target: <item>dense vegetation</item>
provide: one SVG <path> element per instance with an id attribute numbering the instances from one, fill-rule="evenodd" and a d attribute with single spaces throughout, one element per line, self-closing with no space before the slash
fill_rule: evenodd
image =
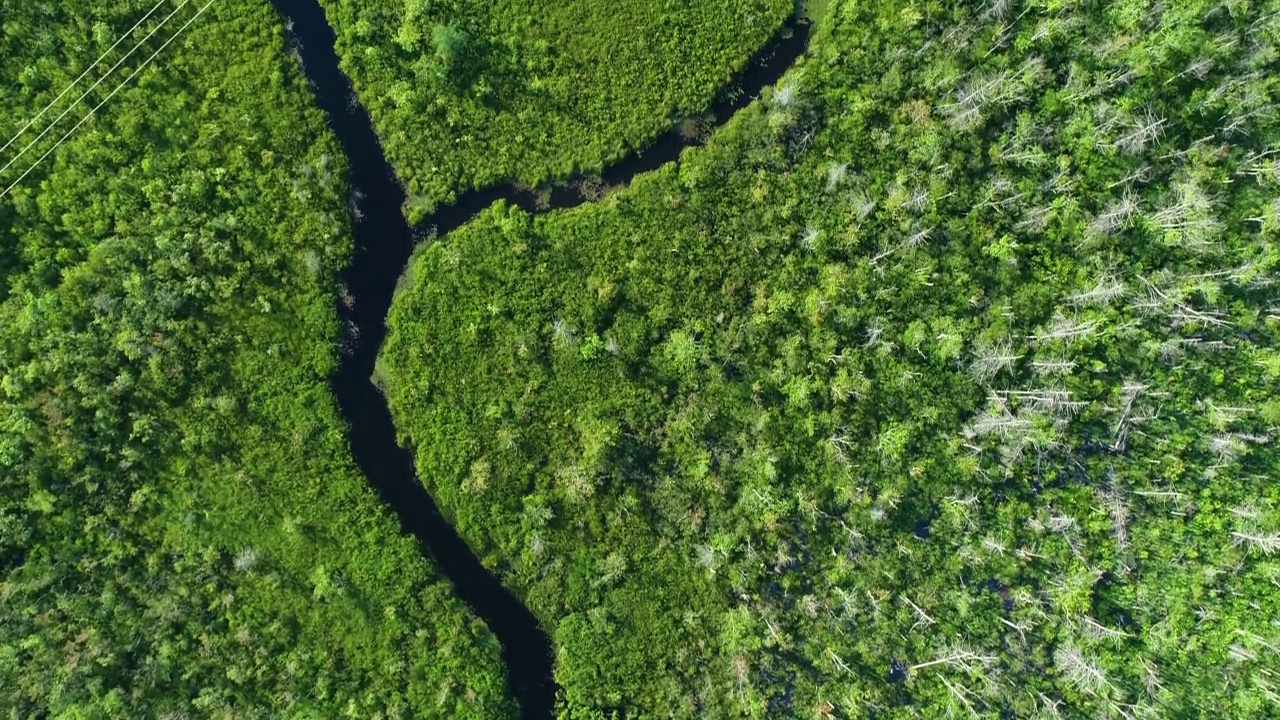
<path id="1" fill-rule="evenodd" d="M 831 0 L 808 59 L 704 148 L 595 205 L 537 217 L 500 205 L 418 254 L 394 307 L 380 371 L 405 440 L 415 446 L 420 477 L 478 552 L 524 596 L 558 643 L 557 675 L 574 710 L 626 708 L 626 717 L 1280 717 L 1280 301 L 1279 8 L 1275 2 L 1196 0 L 1146 5 L 1128 0 L 948 2 Z"/>
<path id="2" fill-rule="evenodd" d="M 336 29 L 342 65 L 379 132 L 388 157 L 408 187 L 408 215 L 415 221 L 463 190 L 511 181 L 534 185 L 585 170 L 593 171 L 644 145 L 678 119 L 700 112 L 732 74 L 778 30 L 793 8 L 793 0 L 704 0 L 684 3 L 655 0 L 529 2 L 462 0 L 323 0 L 331 23 Z"/>
<path id="3" fill-rule="evenodd" d="M 383 508 L 349 461 L 344 430 L 325 380 L 336 364 L 335 276 L 349 254 L 344 163 L 285 48 L 279 19 L 265 2 L 234 0 L 203 5 L 164 2 L 150 17 L 148 0 L 98 4 L 22 2 L 0 2 L 0 130 L 7 141 L 51 101 L 53 107 L 1 154 L 7 164 L 33 139 L 32 149 L 0 173 L 5 188 L 189 20 L 191 26 L 0 202 L 0 715 L 11 718 L 280 717 L 500 717 L 513 715 L 494 639 L 465 610 Z M 58 95 L 104 51 L 104 59 L 67 95 Z M 114 50 L 111 44 L 144 16 L 144 23 Z M 118 60 L 122 65 L 105 81 L 91 88 Z"/>

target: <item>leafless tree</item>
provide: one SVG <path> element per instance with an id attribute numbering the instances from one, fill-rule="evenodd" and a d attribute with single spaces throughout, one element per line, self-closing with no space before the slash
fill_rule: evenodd
<path id="1" fill-rule="evenodd" d="M 1117 230 L 1127 227 L 1139 208 L 1136 197 L 1127 191 L 1122 197 L 1111 202 L 1096 216 L 1088 224 L 1087 231 L 1088 237 L 1100 237 L 1108 235 Z"/>
<path id="2" fill-rule="evenodd" d="M 919 229 L 914 230 L 912 234 L 906 239 L 905 246 L 909 248 L 914 248 L 923 244 L 929 240 L 934 229 L 932 226 L 927 228 Z"/>
<path id="3" fill-rule="evenodd" d="M 916 619 L 910 630 L 914 630 L 918 626 L 923 625 L 927 627 L 935 624 L 937 622 L 920 607 L 904 594 L 899 597 L 910 607 Z"/>
<path id="4" fill-rule="evenodd" d="M 834 453 L 838 461 L 847 467 L 853 465 L 849 455 L 856 449 L 856 444 L 848 437 L 846 428 L 840 428 L 828 438 L 828 444 Z"/>
<path id="5" fill-rule="evenodd" d="M 877 345 L 880 341 L 884 330 L 878 318 L 873 318 L 867 325 L 865 332 L 867 338 L 863 346 L 865 348 L 871 348 Z"/>
<path id="6" fill-rule="evenodd" d="M 1175 327 L 1188 326 L 1199 326 L 1209 328 L 1229 327 L 1231 323 L 1224 312 L 1212 309 L 1198 310 L 1183 300 L 1185 290 L 1181 288 L 1165 289 L 1158 286 L 1143 276 L 1140 280 L 1146 288 L 1146 296 L 1131 301 L 1130 308 L 1140 312 L 1165 314 Z"/>
<path id="7" fill-rule="evenodd" d="M 1025 210 L 1021 218 L 1015 225 L 1015 229 L 1022 233 L 1034 234 L 1042 232 L 1047 225 L 1049 218 L 1053 211 L 1052 207 L 1047 205 L 1038 205 Z"/>
<path id="8" fill-rule="evenodd" d="M 1176 184 L 1175 198 L 1152 216 L 1152 220 L 1167 234 L 1174 234 L 1179 238 L 1182 246 L 1194 251 L 1209 250 L 1221 226 L 1215 216 L 1214 199 L 1195 181 L 1184 181 Z"/>
<path id="9" fill-rule="evenodd" d="M 1071 373 L 1075 369 L 1077 362 L 1065 358 L 1050 356 L 1042 358 L 1038 356 L 1031 363 L 1031 368 L 1033 372 L 1039 375 L 1063 375 Z"/>
<path id="10" fill-rule="evenodd" d="M 848 163 L 833 163 L 828 167 L 827 174 L 827 192 L 833 191 L 845 178 L 847 174 L 848 167 Z"/>
<path id="11" fill-rule="evenodd" d="M 1088 615 L 1083 615 L 1078 622 L 1078 628 L 1082 635 L 1100 641 L 1105 641 L 1117 647 L 1132 635 L 1131 634 L 1101 624 Z"/>
<path id="12" fill-rule="evenodd" d="M 1002 161 L 1033 168 L 1042 167 L 1048 160 L 1048 156 L 1041 147 L 1034 145 L 1029 145 L 1026 141 L 1015 136 L 1005 143 L 1001 148 L 1000 157 Z"/>
<path id="13" fill-rule="evenodd" d="M 1236 633 L 1250 642 L 1259 645 L 1274 654 L 1280 657 L 1280 642 L 1272 642 L 1252 631 L 1241 628 L 1237 628 Z"/>
<path id="14" fill-rule="evenodd" d="M 817 239 L 821 234 L 819 230 L 811 226 L 805 228 L 805 231 L 800 241 L 801 247 L 807 251 L 812 251 L 815 247 Z"/>
<path id="15" fill-rule="evenodd" d="M 1210 447 L 1219 457 L 1220 462 L 1226 463 L 1234 461 L 1242 454 L 1247 451 L 1250 445 L 1261 445 L 1269 442 L 1271 438 L 1264 436 L 1244 433 L 1224 432 L 1212 436 L 1209 441 Z"/>
<path id="16" fill-rule="evenodd" d="M 1158 141 L 1163 132 L 1168 119 L 1154 115 L 1148 108 L 1138 116 L 1128 117 L 1122 121 L 1125 126 L 1124 133 L 1112 143 L 1114 147 L 1129 154 L 1138 154 L 1144 151 L 1148 145 Z M 1127 82 L 1127 74 L 1120 76 Z"/>
<path id="17" fill-rule="evenodd" d="M 1058 647 L 1054 655 L 1055 665 L 1066 679 L 1083 692 L 1097 696 L 1108 695 L 1114 688 L 1096 661 L 1086 655 L 1078 648 L 1072 645 L 1065 644 Z"/>
<path id="18" fill-rule="evenodd" d="M 859 190 L 851 198 L 855 214 L 859 221 L 865 220 L 874 210 L 877 203 L 866 191 Z"/>
<path id="19" fill-rule="evenodd" d="M 1132 423 L 1134 403 L 1142 392 L 1147 389 L 1145 385 L 1127 380 L 1122 387 L 1122 405 L 1121 414 L 1114 432 L 1114 438 L 1112 446 L 1112 450 L 1116 452 L 1123 452 L 1128 433 Z"/>
<path id="20" fill-rule="evenodd" d="M 837 668 L 851 675 L 857 674 L 853 670 L 842 658 L 829 648 L 825 651 L 829 658 L 830 657 Z"/>
<path id="21" fill-rule="evenodd" d="M 1154 695 L 1163 690 L 1163 686 L 1160 680 L 1158 668 L 1156 665 L 1140 655 L 1136 658 L 1142 669 L 1142 679 L 1144 687 L 1148 695 Z"/>
<path id="22" fill-rule="evenodd" d="M 913 665 L 906 668 L 909 674 L 925 668 L 942 665 L 968 673 L 975 673 L 991 667 L 997 662 L 998 657 L 994 655 L 975 651 L 962 644 L 958 644 L 952 647 L 945 648 L 932 660 Z"/>
<path id="23" fill-rule="evenodd" d="M 1198 80 L 1203 80 L 1214 67 L 1214 62 L 1213 58 L 1195 58 L 1182 71 L 1166 79 L 1164 84 L 1167 85 L 1185 77 L 1192 77 Z M 1234 44 L 1235 41 L 1233 37 L 1230 41 Z M 1219 51 L 1223 50 L 1220 46 Z"/>
<path id="24" fill-rule="evenodd" d="M 970 439 L 990 435 L 995 435 L 1005 439 L 1023 436 L 1033 428 L 1030 418 L 1016 416 L 1010 410 L 1007 403 L 1001 397 L 993 395 L 989 400 L 988 407 L 963 429 L 964 436 Z"/>
<path id="25" fill-rule="evenodd" d="M 1280 552 L 1280 532 L 1274 531 L 1261 531 L 1260 530 L 1231 531 L 1232 543 L 1237 546 L 1241 546 L 1265 555 L 1270 555 Z"/>
<path id="26" fill-rule="evenodd" d="M 1002 390 L 994 391 L 993 395 L 1004 401 L 1013 400 L 1035 413 L 1070 416 L 1078 413 L 1088 406 L 1088 402 L 1075 400 L 1072 392 L 1068 390 L 1045 388 L 1038 389 L 1014 390 Z"/>
<path id="27" fill-rule="evenodd" d="M 995 342 L 985 343 L 975 348 L 974 356 L 969 368 L 970 373 L 979 383 L 986 383 L 994 378 L 1002 371 L 1010 367 L 1024 356 L 1015 350 L 1010 342 L 1006 340 L 1000 340 Z"/>
<path id="28" fill-rule="evenodd" d="M 1087 339 L 1096 334 L 1098 327 L 1098 322 L 1093 320 L 1082 320 L 1074 316 L 1070 317 L 1057 312 L 1049 327 L 1029 337 L 1030 340 L 1036 343 L 1042 343 L 1052 341 L 1072 342 Z"/>

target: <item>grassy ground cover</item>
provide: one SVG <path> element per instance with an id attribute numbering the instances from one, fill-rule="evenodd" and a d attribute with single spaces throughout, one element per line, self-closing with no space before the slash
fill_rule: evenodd
<path id="1" fill-rule="evenodd" d="M 410 191 L 408 214 L 415 221 L 462 190 L 512 181 L 535 185 L 579 171 L 597 170 L 668 129 L 674 120 L 699 112 L 740 67 L 777 31 L 794 8 L 791 0 L 712 0 L 687 4 L 653 0 L 538 2 L 455 0 L 323 0 L 330 22 L 336 29 L 343 70 L 353 79 L 360 99 L 373 118 L 389 158 Z"/>
<path id="2" fill-rule="evenodd" d="M 336 363 L 335 277 L 349 254 L 344 163 L 285 48 L 279 19 L 266 2 L 236 0 L 208 5 L 166 3 L 130 37 L 136 42 L 172 11 L 175 18 L 96 90 L 94 73 L 79 84 L 89 95 L 20 161 L 0 173 L 5 188 L 187 20 L 190 28 L 0 202 L 0 715 L 16 718 L 231 717 L 505 717 L 514 714 L 494 639 L 472 619 L 378 501 L 349 460 L 343 426 L 325 380 Z M 133 46 L 111 47 L 153 4 L 133 1 L 110 4 L 4 3 L 0 10 L 0 127 L 6 141 L 52 100 L 56 104 L 0 159 L 7 164 L 81 93 L 58 94 L 104 51 L 102 73 Z"/>
<path id="3" fill-rule="evenodd" d="M 1280 717 L 1280 640 L 1280 397 L 1280 176 L 1277 171 L 1280 17 L 1269 3 L 831 2 L 818 28 L 811 57 L 704 147 L 597 204 L 535 218 L 501 205 L 419 253 L 393 309 L 381 369 L 404 440 L 415 446 L 420 476 L 477 551 L 521 593 L 553 633 L 569 706 L 585 715 L 624 707 L 627 717 Z"/>

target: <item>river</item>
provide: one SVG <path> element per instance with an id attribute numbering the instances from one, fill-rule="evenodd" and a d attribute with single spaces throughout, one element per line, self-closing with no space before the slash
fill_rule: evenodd
<path id="1" fill-rule="evenodd" d="M 349 184 L 360 211 L 353 219 L 355 251 L 343 277 L 351 301 L 339 304 L 340 318 L 356 331 L 330 383 L 349 428 L 349 442 L 356 464 L 382 499 L 452 585 L 456 593 L 500 642 L 510 690 L 520 704 L 523 719 L 552 719 L 557 688 L 553 678 L 554 656 L 549 637 L 530 610 L 486 568 L 456 531 L 415 476 L 411 453 L 399 446 L 386 400 L 371 380 L 377 355 L 386 334 L 385 320 L 398 282 L 417 240 L 432 230 L 442 237 L 500 198 L 531 212 L 570 208 L 588 201 L 574 181 L 552 187 L 549 201 L 539 204 L 533 192 L 510 185 L 462 193 L 456 203 L 438 210 L 412 228 L 401 213 L 406 194 L 386 159 L 366 110 L 356 99 L 350 83 L 339 67 L 334 35 L 317 0 L 271 0 L 286 21 L 292 46 L 297 49 L 318 102 L 349 161 Z M 776 82 L 806 49 L 809 25 L 802 21 L 789 25 L 751 61 L 731 86 L 741 91 L 725 95 L 708 110 L 720 123 L 751 101 L 765 86 Z M 683 149 L 700 141 L 672 129 L 644 149 L 607 169 L 599 178 L 605 186 L 625 185 L 637 174 L 677 161 Z"/>

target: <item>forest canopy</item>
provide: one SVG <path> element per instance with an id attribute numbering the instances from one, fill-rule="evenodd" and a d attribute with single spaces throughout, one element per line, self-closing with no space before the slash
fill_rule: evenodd
<path id="1" fill-rule="evenodd" d="M 339 40 L 337 50 L 407 192 L 414 221 L 471 187 L 545 182 L 601 169 L 704 107 L 799 7 L 816 22 L 806 57 L 702 146 L 575 209 L 533 214 L 500 202 L 416 252 L 396 291 L 376 375 L 424 486 L 485 566 L 528 606 L 553 641 L 559 718 L 1280 718 L 1280 8 L 1274 0 L 1034 0 L 596 1 L 320 0 Z M 499 645 L 357 471 L 331 383 L 361 328 L 339 319 L 359 302 L 340 280 L 363 209 L 340 148 L 304 78 L 298 38 L 263 0 L 137 0 L 87 5 L 0 0 L 0 535 L 0 714 L 14 718 L 228 717 L 511 718 L 520 712 Z"/>
<path id="2" fill-rule="evenodd" d="M 342 65 L 379 133 L 389 160 L 408 188 L 408 217 L 415 222 L 462 191 L 514 181 L 534 186 L 582 171 L 594 171 L 645 145 L 679 119 L 700 113 L 737 70 L 778 31 L 793 9 L 793 0 L 703 0 L 680 3 L 652 0 L 479 1 L 475 0 L 322 0 L 335 31 Z"/>
<path id="3" fill-rule="evenodd" d="M 625 710 L 626 717 L 1280 717 L 1280 348 L 1279 11 L 1268 2 L 833 2 L 819 21 L 808 57 L 707 145 L 596 204 L 535 216 L 501 204 L 417 254 L 393 307 L 380 369 L 403 440 L 414 447 L 420 477 L 479 555 L 527 600 L 558 644 L 556 675 L 575 714 Z"/>
<path id="4" fill-rule="evenodd" d="M 4 2 L 0 10 L 0 131 L 6 141 L 0 187 L 13 189 L 0 199 L 0 715 L 13 718 L 238 717 L 509 717 L 515 713 L 493 636 L 473 618 L 382 506 L 352 463 L 327 378 L 337 362 L 336 276 L 350 254 L 345 163 L 286 46 L 280 19 L 267 3 L 238 0 L 199 5 L 146 0 L 97 4 Z M 32 164 L 99 103 L 103 107 L 39 165 Z"/>

